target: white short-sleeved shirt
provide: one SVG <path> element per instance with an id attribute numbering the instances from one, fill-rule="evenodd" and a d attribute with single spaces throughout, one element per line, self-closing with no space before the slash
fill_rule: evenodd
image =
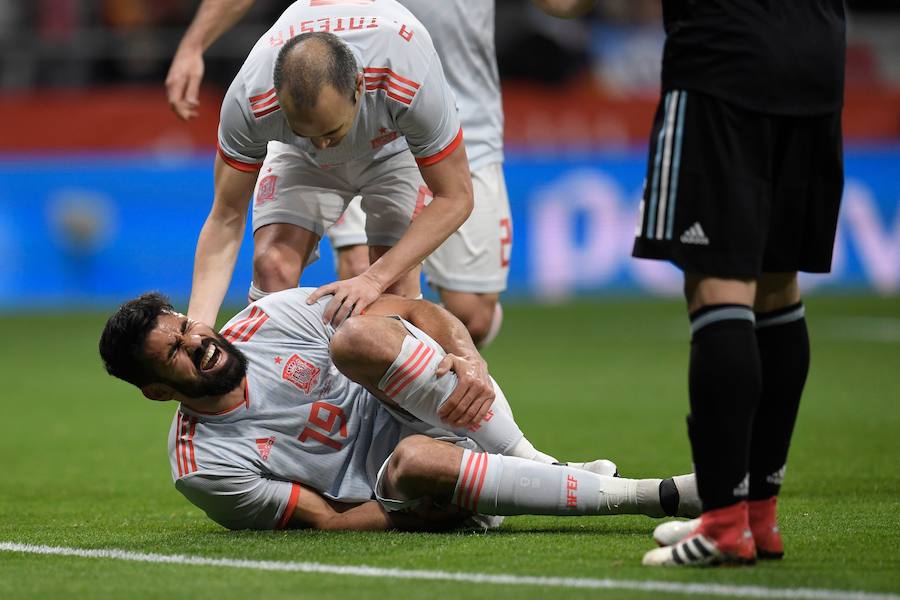
<path id="1" fill-rule="evenodd" d="M 323 168 L 359 161 L 384 158 L 409 149 L 420 165 L 434 164 L 457 147 L 462 137 L 454 96 L 448 85 L 428 31 L 414 15 L 394 0 L 355 0 L 351 2 L 334 2 L 330 0 L 299 0 L 291 5 L 255 45 L 228 90 L 222 104 L 218 136 L 219 153 L 229 165 L 244 171 L 256 170 L 265 158 L 267 142 L 274 140 L 294 146 L 303 152 L 305 158 Z M 293 133 L 279 105 L 273 82 L 273 69 L 280 47 L 293 36 L 312 31 L 328 31 L 338 36 L 350 47 L 364 76 L 365 89 L 356 118 L 349 133 L 338 145 L 322 150 L 315 148 L 310 141 Z"/>
<path id="2" fill-rule="evenodd" d="M 450 87 L 456 95 L 460 119 L 464 128 L 466 149 L 471 170 L 475 172 L 490 164 L 503 162 L 503 115 L 501 93 L 494 38 L 495 22 L 495 0 L 441 0 L 438 6 L 434 0 L 400 0 L 428 29 L 442 63 Z"/>
<path id="3" fill-rule="evenodd" d="M 220 333 L 244 353 L 249 361 L 245 401 L 227 412 L 207 415 L 181 406 L 174 417 L 169 437 L 169 453 L 173 479 L 178 490 L 219 524 L 232 529 L 271 529 L 285 526 L 293 512 L 300 490 L 298 483 L 316 489 L 326 497 L 345 502 L 362 502 L 372 498 L 378 470 L 403 436 L 411 432 L 382 407 L 376 398 L 337 371 L 329 356 L 329 342 L 335 330 L 321 321 L 328 296 L 310 307 L 305 301 L 313 288 L 298 288 L 267 296 L 243 310 L 224 326 Z"/>

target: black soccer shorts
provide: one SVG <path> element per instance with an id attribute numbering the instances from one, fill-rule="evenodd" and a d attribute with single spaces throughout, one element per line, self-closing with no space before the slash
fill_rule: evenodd
<path id="1" fill-rule="evenodd" d="M 633 252 L 634 257 L 669 260 L 686 272 L 726 278 L 757 279 L 762 272 L 829 272 L 843 186 L 842 138 L 840 113 L 812 116 L 786 116 L 756 113 L 701 93 L 676 90 L 665 93 L 658 107 L 651 135 L 647 173 Z"/>

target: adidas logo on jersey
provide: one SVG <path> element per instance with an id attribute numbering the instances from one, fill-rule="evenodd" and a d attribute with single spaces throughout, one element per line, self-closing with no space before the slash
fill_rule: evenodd
<path id="1" fill-rule="evenodd" d="M 263 460 L 267 461 L 269 457 L 271 448 L 275 444 L 276 440 L 275 436 L 271 436 L 267 438 L 258 438 L 254 441 L 256 441 L 257 450 Z"/>
<path id="2" fill-rule="evenodd" d="M 704 245 L 709 245 L 710 241 L 706 236 L 699 222 L 696 222 L 682 234 L 679 239 L 683 244 Z"/>

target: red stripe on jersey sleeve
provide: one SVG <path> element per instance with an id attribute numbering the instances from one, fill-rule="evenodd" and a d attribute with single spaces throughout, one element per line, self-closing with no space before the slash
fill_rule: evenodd
<path id="1" fill-rule="evenodd" d="M 219 154 L 223 161 L 231 167 L 242 172 L 250 173 L 258 171 L 262 167 L 262 162 L 258 163 L 247 163 L 239 161 L 230 157 L 225 154 L 221 147 L 217 141 L 217 149 Z"/>
<path id="2" fill-rule="evenodd" d="M 264 312 L 257 320 L 256 324 L 249 330 L 241 340 L 242 342 L 246 342 L 250 340 L 253 335 L 258 331 L 263 324 L 267 321 L 268 317 Z"/>
<path id="3" fill-rule="evenodd" d="M 255 319 L 259 310 L 257 307 L 253 306 L 250 313 L 247 317 L 243 318 L 235 323 L 222 334 L 228 341 L 234 342 Z"/>
<path id="4" fill-rule="evenodd" d="M 276 527 L 278 529 L 283 529 L 286 527 L 290 520 L 296 507 L 299 498 L 300 490 L 300 485 L 296 483 L 292 482 L 292 486 L 289 500 L 287 505 L 284 510 L 283 514 Z"/>
<path id="5" fill-rule="evenodd" d="M 458 134 L 448 146 L 439 152 L 433 155 L 425 157 L 416 157 L 415 160 L 420 167 L 433 165 L 441 161 L 449 155 L 462 143 L 463 137 L 463 133 L 462 128 L 460 128 Z"/>
<path id="6" fill-rule="evenodd" d="M 190 427 L 188 440 L 189 450 L 191 465 L 191 472 L 197 472 L 197 467 L 195 457 L 195 451 L 193 442 L 193 438 L 195 431 L 197 422 L 193 418 L 190 422 Z"/>
<path id="7" fill-rule="evenodd" d="M 420 84 L 416 82 L 399 75 L 388 68 L 364 67 L 364 73 L 369 74 L 386 74 L 401 82 L 411 86 L 416 89 L 420 89 Z"/>
<path id="8" fill-rule="evenodd" d="M 269 97 L 270 96 L 275 94 L 275 89 L 274 87 L 261 94 L 254 96 L 249 97 L 250 103 L 254 103 Z"/>
<path id="9" fill-rule="evenodd" d="M 181 460 L 180 451 L 180 439 L 182 424 L 182 414 L 179 410 L 177 413 L 177 424 L 175 438 L 175 453 L 178 470 L 178 477 L 181 478 L 184 473 Z"/>
<path id="10" fill-rule="evenodd" d="M 253 112 L 254 116 L 258 119 L 263 117 L 273 112 L 277 111 L 281 109 L 280 105 L 277 104 L 269 108 L 258 112 Z"/>

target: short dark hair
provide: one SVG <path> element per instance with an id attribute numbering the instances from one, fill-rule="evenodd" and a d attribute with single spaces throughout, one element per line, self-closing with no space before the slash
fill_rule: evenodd
<path id="1" fill-rule="evenodd" d="M 315 107 L 320 92 L 325 84 L 330 84 L 339 93 L 354 101 L 358 68 L 355 57 L 347 44 L 334 34 L 326 32 L 312 32 L 299 35 L 286 42 L 278 53 L 274 68 L 274 87 L 279 94 L 284 87 L 297 108 L 308 109 Z M 305 46 L 293 52 L 301 44 Z"/>
<path id="2" fill-rule="evenodd" d="M 175 311 L 167 296 L 156 292 L 149 292 L 125 303 L 108 319 L 99 341 L 99 351 L 105 367 L 109 374 L 141 388 L 154 381 L 154 373 L 146 368 L 144 345 L 149 334 L 156 325 L 159 314 Z"/>

